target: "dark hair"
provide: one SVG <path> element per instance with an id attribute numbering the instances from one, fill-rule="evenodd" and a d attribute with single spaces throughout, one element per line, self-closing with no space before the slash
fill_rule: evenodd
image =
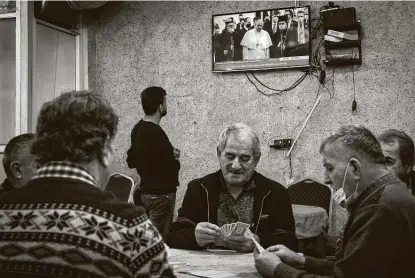
<path id="1" fill-rule="evenodd" d="M 289 9 L 287 9 L 287 11 L 286 9 L 284 13 L 288 11 L 290 14 L 292 18 L 293 16 L 293 11 Z"/>
<path id="2" fill-rule="evenodd" d="M 366 128 L 362 126 L 354 125 L 348 125 L 340 128 L 339 131 L 325 139 L 322 143 L 320 147 L 320 153 L 323 153 L 327 145 L 331 145 L 340 146 L 346 149 L 350 153 L 352 157 L 355 156 L 373 163 L 385 164 L 385 159 L 379 142 L 373 134 L 373 133 Z"/>
<path id="3" fill-rule="evenodd" d="M 38 117 L 36 135 L 36 140 L 32 147 L 32 154 L 34 154 L 38 163 L 43 164 L 52 161 L 63 161 L 65 160 L 76 163 L 83 162 L 90 162 L 99 157 L 105 145 L 109 143 L 115 136 L 117 130 L 118 118 L 110 105 L 104 97 L 97 93 L 85 91 L 75 92 L 77 91 L 68 92 L 63 94 L 51 101 L 44 103 Z"/>
<path id="4" fill-rule="evenodd" d="M 30 150 L 31 146 L 35 139 L 35 134 L 31 133 L 26 133 L 17 136 L 11 139 L 6 146 L 4 152 L 3 160 L 3 164 L 4 170 L 7 176 L 7 177 L 11 177 L 12 173 L 10 168 L 12 161 L 18 161 L 22 162 L 25 156 L 30 156 Z"/>
<path id="5" fill-rule="evenodd" d="M 403 165 L 413 166 L 414 162 L 414 143 L 411 137 L 407 135 L 404 131 L 393 129 L 389 129 L 380 134 L 378 138 L 379 141 L 389 144 L 396 142 L 398 142 L 399 146 L 399 153 L 400 159 Z"/>
<path id="6" fill-rule="evenodd" d="M 153 115 L 157 110 L 160 104 L 162 104 L 166 95 L 166 91 L 163 88 L 159 87 L 148 87 L 142 91 L 141 96 L 142 107 L 145 113 L 145 115 Z"/>

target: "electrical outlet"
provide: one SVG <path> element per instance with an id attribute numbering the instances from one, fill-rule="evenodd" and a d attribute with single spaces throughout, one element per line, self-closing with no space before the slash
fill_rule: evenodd
<path id="1" fill-rule="evenodd" d="M 289 139 L 278 139 L 274 140 L 274 141 L 273 145 L 269 146 L 272 148 L 276 148 L 274 149 L 280 150 L 289 149 L 292 145 L 293 139 L 291 138 Z"/>

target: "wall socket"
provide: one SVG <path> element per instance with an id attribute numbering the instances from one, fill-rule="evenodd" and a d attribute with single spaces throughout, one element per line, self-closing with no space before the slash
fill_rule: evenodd
<path id="1" fill-rule="evenodd" d="M 272 148 L 276 148 L 274 149 L 280 150 L 289 149 L 292 145 L 293 139 L 291 138 L 289 139 L 275 139 L 272 145 L 269 146 Z"/>

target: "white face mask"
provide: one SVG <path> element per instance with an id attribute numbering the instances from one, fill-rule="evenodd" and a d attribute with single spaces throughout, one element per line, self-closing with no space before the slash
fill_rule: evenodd
<path id="1" fill-rule="evenodd" d="M 346 198 L 346 194 L 344 190 L 345 181 L 347 173 L 350 163 L 350 161 L 349 161 L 345 171 L 343 180 L 342 187 L 337 190 L 333 195 L 333 201 L 337 203 L 339 205 L 343 207 L 345 207 L 351 197 L 357 193 L 358 183 L 358 181 L 356 181 L 356 186 L 354 194 L 348 198 Z"/>

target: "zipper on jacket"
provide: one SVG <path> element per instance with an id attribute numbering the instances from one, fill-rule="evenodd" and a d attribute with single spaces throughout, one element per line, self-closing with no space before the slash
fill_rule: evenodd
<path id="1" fill-rule="evenodd" d="M 209 201 L 209 197 L 208 190 L 206 188 L 203 184 L 202 182 L 201 185 L 204 189 L 206 192 L 207 208 L 207 213 L 208 221 L 210 224 L 210 210 Z"/>
<path id="2" fill-rule="evenodd" d="M 263 198 L 262 200 L 260 212 L 258 216 L 257 224 L 255 230 L 255 234 L 257 234 L 257 232 L 259 225 L 259 221 L 260 223 L 263 207 L 264 201 L 267 196 L 272 192 L 270 190 Z"/>

